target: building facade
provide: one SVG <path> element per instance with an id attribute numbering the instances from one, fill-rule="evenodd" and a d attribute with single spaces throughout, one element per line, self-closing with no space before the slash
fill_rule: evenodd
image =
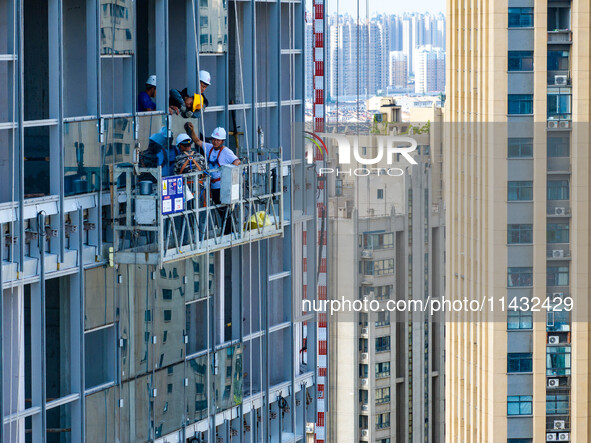
<path id="1" fill-rule="evenodd" d="M 380 305 L 373 311 L 352 312 L 348 309 L 332 315 L 329 343 L 329 396 L 332 407 L 329 412 L 329 442 L 367 441 L 376 443 L 397 442 L 442 442 L 444 438 L 443 325 L 440 318 L 418 310 L 388 310 L 388 303 L 401 301 L 439 299 L 443 296 L 444 236 L 442 199 L 441 110 L 427 109 L 416 112 L 417 121 L 431 122 L 431 130 L 422 134 L 410 135 L 418 141 L 417 165 L 411 167 L 403 160 L 390 165 L 383 161 L 373 166 L 384 173 L 357 176 L 346 173 L 327 175 L 329 196 L 329 298 L 335 300 L 362 301 L 366 299 Z M 400 109 L 389 104 L 383 107 L 382 123 L 373 132 L 379 135 L 408 133 L 410 123 L 399 122 Z M 375 158 L 377 139 L 373 135 L 358 137 L 360 149 L 366 158 Z M 356 164 L 339 164 L 338 156 L 329 160 L 328 166 L 346 171 L 364 166 Z M 384 172 L 389 168 L 402 168 L 406 175 L 393 177 Z"/>
<path id="2" fill-rule="evenodd" d="M 304 7 L 301 3 L 164 0 L 131 1 L 127 0 L 0 0 L 0 226 L 4 240 L 0 246 L 1 322 L 1 439 L 6 442 L 70 442 L 300 441 L 313 438 L 316 415 L 316 336 L 313 314 L 301 312 L 301 299 L 316 297 L 316 176 L 305 167 L 303 149 L 296 136 L 294 123 L 304 119 Z M 243 163 L 222 173 L 220 208 L 205 199 L 212 179 L 198 172 L 172 178 L 143 162 L 150 135 L 161 134 L 168 159 L 173 153 L 169 138 L 184 133 L 187 121 L 207 137 L 218 125 L 228 130 L 226 144 Z M 168 113 L 168 89 L 199 91 L 199 70 L 208 70 L 212 80 L 205 93 L 210 105 L 188 119 Z M 156 75 L 155 111 L 137 112 L 137 98 L 151 75 Z"/>
<path id="3" fill-rule="evenodd" d="M 588 132 L 589 112 L 589 36 L 591 16 L 588 1 L 562 1 L 490 2 L 481 8 L 469 9 L 467 1 L 453 0 L 448 3 L 448 51 L 446 109 L 447 130 L 446 144 L 447 292 L 452 299 L 490 299 L 496 309 L 452 314 L 446 330 L 446 434 L 446 441 L 525 443 L 547 441 L 589 441 L 591 437 L 589 401 L 589 246 L 588 242 L 589 208 Z"/>
<path id="4" fill-rule="evenodd" d="M 389 54 L 389 86 L 396 90 L 405 90 L 408 86 L 408 60 L 406 55 L 401 51 L 391 51 Z"/>
<path id="5" fill-rule="evenodd" d="M 445 52 L 440 48 L 436 48 L 429 45 L 418 47 L 415 54 L 416 65 L 415 76 L 415 93 L 422 93 L 441 92 L 445 90 Z"/>

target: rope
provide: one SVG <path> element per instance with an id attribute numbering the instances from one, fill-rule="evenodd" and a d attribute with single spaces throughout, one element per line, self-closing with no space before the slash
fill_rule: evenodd
<path id="1" fill-rule="evenodd" d="M 245 101 L 243 73 L 243 67 L 241 51 L 240 32 L 237 9 L 238 3 L 234 1 L 234 11 L 236 27 L 236 31 L 237 49 L 239 62 L 240 78 L 241 93 L 243 104 L 243 113 L 245 133 L 245 141 L 247 152 L 247 156 L 249 162 L 250 160 L 250 152 L 249 145 L 248 126 L 246 116 Z M 256 112 L 256 87 L 255 87 L 253 99 L 253 112 Z M 256 1 L 255 3 L 255 15 L 256 13 Z M 255 66 L 256 71 L 256 60 L 254 60 Z M 256 50 L 255 55 L 256 57 Z"/>

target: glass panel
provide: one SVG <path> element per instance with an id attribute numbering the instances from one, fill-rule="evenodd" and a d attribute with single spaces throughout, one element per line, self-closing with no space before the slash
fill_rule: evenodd
<path id="1" fill-rule="evenodd" d="M 70 403 L 47 410 L 46 416 L 47 418 L 47 443 L 70 443 L 72 440 L 72 429 L 71 412 L 72 406 Z"/>
<path id="2" fill-rule="evenodd" d="M 103 115 L 120 114 L 126 113 L 131 114 L 135 106 L 135 99 L 132 95 L 132 57 L 101 57 L 101 111 Z"/>
<path id="3" fill-rule="evenodd" d="M 100 33 L 101 54 L 133 54 L 134 44 L 133 36 L 134 24 L 133 2 L 130 0 L 101 0 L 100 12 L 101 34 Z"/>
<path id="4" fill-rule="evenodd" d="M 17 104 L 13 100 L 13 90 L 12 85 L 15 79 L 13 70 L 15 65 L 12 61 L 0 61 L 0 122 L 6 122 L 13 121 L 13 105 Z"/>
<path id="5" fill-rule="evenodd" d="M 165 265 L 155 273 L 155 292 L 153 324 L 153 334 L 157 336 L 157 341 L 154 347 L 154 355 L 156 366 L 160 368 L 183 361 L 185 356 L 183 336 L 185 331 L 185 295 L 187 288 L 183 281 L 186 274 L 185 269 L 185 263 L 192 263 L 188 260 Z"/>
<path id="6" fill-rule="evenodd" d="M 65 117 L 96 115 L 96 102 L 92 103 L 89 98 L 93 97 L 96 89 L 96 50 L 88 51 L 88 21 L 93 13 L 92 8 L 87 9 L 87 4 L 92 5 L 93 3 L 80 0 L 63 0 L 62 10 L 63 14 L 63 38 L 65 43 L 63 47 L 63 64 L 64 86 L 63 90 L 64 98 L 63 102 Z"/>
<path id="7" fill-rule="evenodd" d="M 86 443 L 103 443 L 106 441 L 116 441 L 115 434 L 116 427 L 115 425 L 120 409 L 117 403 L 116 388 L 115 387 L 90 395 L 86 397 L 86 412 L 85 416 L 86 420 L 85 426 L 86 432 Z M 121 436 L 128 435 L 123 433 L 123 429 L 128 429 L 125 425 L 121 431 Z"/>
<path id="8" fill-rule="evenodd" d="M 120 431 L 120 435 L 124 437 L 121 441 L 136 442 L 140 442 L 152 441 L 154 438 L 154 422 L 152 418 L 153 399 L 151 395 L 153 387 L 151 375 L 147 375 L 122 384 L 121 389 L 121 396 L 123 400 L 124 407 L 120 409 L 121 418 L 120 419 L 121 426 Z M 117 441 L 114 438 L 107 441 Z M 159 390 L 156 394 L 160 394 Z"/>
<path id="9" fill-rule="evenodd" d="M 87 390 L 107 383 L 114 382 L 116 377 L 116 339 L 115 326 L 111 326 L 94 331 L 89 332 L 85 334 L 85 367 L 86 371 L 85 376 L 85 386 Z"/>
<path id="10" fill-rule="evenodd" d="M 200 32 L 200 52 L 227 52 L 227 47 L 228 23 L 227 4 L 227 0 L 199 0 L 199 8 L 198 12 L 199 18 L 199 23 L 198 28 Z"/>
<path id="11" fill-rule="evenodd" d="M 168 367 L 155 373 L 155 386 L 157 390 L 157 395 L 154 401 L 155 425 L 155 437 L 158 438 L 170 433 L 179 428 L 179 420 L 185 414 L 183 398 L 185 394 L 184 377 L 184 361 L 183 363 Z"/>
<path id="12" fill-rule="evenodd" d="M 131 163 L 133 159 L 133 150 L 134 144 L 133 135 L 133 124 L 131 118 L 116 118 L 114 119 L 105 119 L 104 122 L 104 163 L 107 165 L 115 163 Z"/>
<path id="13" fill-rule="evenodd" d="M 64 144 L 64 192 L 66 196 L 83 193 L 98 191 L 100 187 L 101 171 L 101 166 L 103 162 L 101 153 L 102 149 L 98 142 L 98 124 L 97 120 L 64 123 L 64 132 L 63 136 Z M 103 165 L 102 176 L 104 185 L 102 189 L 107 189 L 108 175 L 108 168 Z"/>
<path id="14" fill-rule="evenodd" d="M 13 13 L 15 5 L 13 1 L 9 0 L 0 0 L 0 30 L 3 30 L 0 33 L 0 54 L 6 54 L 13 53 L 13 36 L 14 28 L 13 19 L 14 15 Z"/>
<path id="15" fill-rule="evenodd" d="M 13 136 L 16 132 L 12 130 L 0 130 L 0 146 L 4 148 L 0 150 L 0 203 L 19 199 L 18 198 L 18 191 L 17 178 L 13 175 L 17 170 L 16 166 L 12 162 L 16 160 L 12 157 L 12 152 L 17 152 L 17 146 L 12 144 L 14 143 Z M 0 80 L 0 89 L 1 85 L 1 77 Z"/>
<path id="16" fill-rule="evenodd" d="M 240 344 L 220 350 L 215 353 L 214 368 L 215 382 L 214 386 L 215 390 L 216 411 L 220 411 L 225 410 L 242 403 L 242 349 Z"/>
<path id="17" fill-rule="evenodd" d="M 24 78 L 24 120 L 39 120 L 49 118 L 49 52 L 48 37 L 49 33 L 48 24 L 48 2 L 44 0 L 25 0 L 23 5 L 24 23 L 24 60 L 23 64 Z"/>
<path id="18" fill-rule="evenodd" d="M 25 167 L 24 165 L 25 198 L 31 198 L 49 195 L 50 191 L 49 137 L 49 127 L 45 126 L 43 127 L 33 127 L 24 129 Z"/>
<path id="19" fill-rule="evenodd" d="M 71 334 L 70 313 L 70 282 L 69 277 L 46 280 L 46 342 L 51 345 L 46 347 L 46 388 L 47 402 L 71 394 L 71 367 L 72 361 L 71 354 L 72 350 L 70 338 Z"/>
<path id="20" fill-rule="evenodd" d="M 205 350 L 207 346 L 207 328 L 203 326 L 207 323 L 207 302 L 203 300 L 186 305 L 186 331 L 188 338 L 187 351 L 187 355 L 192 355 L 198 352 Z"/>
<path id="21" fill-rule="evenodd" d="M 186 389 L 187 401 L 187 420 L 189 424 L 200 420 L 207 416 L 207 356 L 202 356 L 187 362 L 187 371 L 188 385 Z"/>
<path id="22" fill-rule="evenodd" d="M 85 329 L 89 329 L 108 324 L 113 322 L 113 280 L 113 267 L 100 267 L 91 269 L 85 271 Z"/>

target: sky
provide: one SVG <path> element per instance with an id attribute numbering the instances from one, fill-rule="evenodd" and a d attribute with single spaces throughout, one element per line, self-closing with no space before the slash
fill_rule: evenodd
<path id="1" fill-rule="evenodd" d="M 369 0 L 370 15 L 377 13 L 400 14 L 404 12 L 431 12 L 429 13 L 445 12 L 446 0 Z M 365 12 L 367 0 L 328 0 L 326 2 L 328 13 L 336 12 L 337 2 L 338 1 L 339 13 L 348 13 L 355 16 L 357 13 L 357 1 L 360 3 L 360 15 L 365 17 Z"/>

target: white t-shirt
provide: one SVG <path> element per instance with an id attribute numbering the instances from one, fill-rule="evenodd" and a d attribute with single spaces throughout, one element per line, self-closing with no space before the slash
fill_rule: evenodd
<path id="1" fill-rule="evenodd" d="M 216 169 L 223 165 L 231 164 L 238 159 L 236 155 L 229 148 L 224 146 L 217 150 L 214 149 L 211 143 L 204 142 L 203 145 L 205 156 L 209 169 Z M 212 179 L 211 184 L 211 189 L 219 189 L 221 185 L 220 183 L 221 173 L 218 171 L 212 171 L 210 174 Z"/>

